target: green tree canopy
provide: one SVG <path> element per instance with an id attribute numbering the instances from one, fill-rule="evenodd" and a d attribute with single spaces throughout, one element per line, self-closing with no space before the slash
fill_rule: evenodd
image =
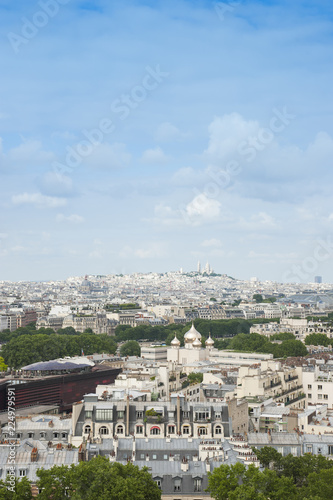
<path id="1" fill-rule="evenodd" d="M 123 344 L 120 348 L 120 352 L 121 356 L 140 356 L 141 352 L 140 344 L 136 341 L 135 340 L 131 340 Z"/>
<path id="2" fill-rule="evenodd" d="M 104 457 L 99 456 L 88 462 L 80 462 L 78 465 L 69 467 L 63 466 L 55 466 L 48 470 L 42 469 L 38 471 L 39 480 L 37 484 L 42 491 L 37 498 L 41 500 L 48 500 L 51 498 L 55 500 L 62 499 L 69 497 L 73 500 L 148 500 L 160 500 L 161 496 L 161 492 L 147 468 L 140 469 L 131 463 L 124 465 L 116 462 L 111 464 L 108 459 Z"/>
<path id="3" fill-rule="evenodd" d="M 327 346 L 331 344 L 332 344 L 332 339 L 329 339 L 325 334 L 319 333 L 313 333 L 306 336 L 305 341 L 304 341 L 306 345 L 323 346 Z"/>

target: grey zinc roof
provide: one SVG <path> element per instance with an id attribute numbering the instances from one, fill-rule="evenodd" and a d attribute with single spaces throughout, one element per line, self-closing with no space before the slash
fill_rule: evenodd
<path id="1" fill-rule="evenodd" d="M 268 446 L 275 445 L 296 445 L 300 443 L 297 433 L 272 433 L 270 437 L 268 433 L 248 433 L 248 442 L 250 446 L 255 444 Z"/>

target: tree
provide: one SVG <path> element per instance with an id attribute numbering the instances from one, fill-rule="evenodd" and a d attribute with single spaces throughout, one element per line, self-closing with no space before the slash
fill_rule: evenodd
<path id="1" fill-rule="evenodd" d="M 4 481 L 0 481 L 0 500 L 32 500 L 33 498 L 31 490 L 31 485 L 27 478 L 25 477 L 20 480 L 15 479 L 15 486 L 9 479 L 9 478 Z"/>
<path id="2" fill-rule="evenodd" d="M 61 499 L 69 497 L 73 500 L 131 500 L 134 498 L 137 500 L 160 500 L 161 496 L 161 492 L 146 467 L 140 470 L 138 466 L 134 466 L 131 462 L 124 466 L 120 463 L 110 463 L 108 459 L 99 455 L 88 462 L 80 462 L 77 466 L 72 465 L 70 468 L 65 466 L 55 466 L 48 470 L 41 469 L 36 473 L 40 478 L 36 485 L 43 490 L 38 496 L 38 500 Z"/>
<path id="3" fill-rule="evenodd" d="M 201 373 L 197 373 L 193 372 L 189 374 L 188 377 L 187 377 L 190 384 L 194 384 L 201 383 L 203 380 L 203 374 Z"/>
<path id="4" fill-rule="evenodd" d="M 238 486 L 240 481 L 244 476 L 246 468 L 243 464 L 237 463 L 234 465 L 222 465 L 219 467 L 214 469 L 213 473 L 208 473 L 208 490 L 213 498 L 217 500 L 228 500 L 230 497 L 230 492 L 233 492 Z"/>
<path id="5" fill-rule="evenodd" d="M 306 345 L 323 346 L 327 346 L 331 344 L 332 340 L 328 338 L 325 334 L 317 333 L 313 333 L 308 335 L 307 335 L 304 342 Z"/>
<path id="6" fill-rule="evenodd" d="M 273 467 L 280 463 L 282 459 L 282 455 L 274 448 L 269 446 L 265 446 L 260 449 L 254 448 L 253 449 L 253 450 L 260 462 L 263 467 L 267 468 L 271 466 L 272 463 Z"/>
<path id="7" fill-rule="evenodd" d="M 140 344 L 136 341 L 134 340 L 130 340 L 121 346 L 120 351 L 121 356 L 140 356 L 141 352 Z"/>
<path id="8" fill-rule="evenodd" d="M 263 302 L 263 298 L 261 294 L 254 294 L 253 296 L 253 300 L 257 301 L 255 302 L 257 303 L 261 303 Z"/>
<path id="9" fill-rule="evenodd" d="M 5 364 L 4 359 L 3 357 L 0 357 L 0 371 L 6 371 L 8 367 L 9 366 Z"/>

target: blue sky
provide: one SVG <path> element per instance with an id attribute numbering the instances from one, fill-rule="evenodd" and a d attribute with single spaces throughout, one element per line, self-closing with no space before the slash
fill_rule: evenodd
<path id="1" fill-rule="evenodd" d="M 197 261 L 209 262 L 216 271 L 237 277 L 309 282 L 318 274 L 327 282 L 333 281 L 333 251 L 332 160 L 333 156 L 332 85 L 332 4 L 327 1 L 214 2 L 206 1 L 104 1 L 48 0 L 37 2 L 0 0 L 1 68 L 0 91 L 0 163 L 1 185 L 0 236 L 1 280 L 38 280 L 61 279 L 71 275 L 121 273 L 196 269 Z"/>

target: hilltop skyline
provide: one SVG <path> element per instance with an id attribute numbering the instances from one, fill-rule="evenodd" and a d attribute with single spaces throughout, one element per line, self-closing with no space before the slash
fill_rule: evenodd
<path id="1" fill-rule="evenodd" d="M 321 274 L 327 282 L 333 282 L 331 233 L 333 221 L 331 198 L 333 144 L 332 105 L 330 99 L 332 68 L 332 6 L 326 2 L 259 1 L 220 3 L 205 1 L 160 2 L 142 1 L 89 2 L 58 0 L 33 3 L 0 1 L 2 65 L 0 120 L 0 158 L 1 188 L 0 233 L 1 280 L 56 280 L 71 275 L 147 272 L 182 268 L 187 272 L 208 261 L 215 271 L 246 279 L 256 275 L 262 280 L 306 282 Z"/>

